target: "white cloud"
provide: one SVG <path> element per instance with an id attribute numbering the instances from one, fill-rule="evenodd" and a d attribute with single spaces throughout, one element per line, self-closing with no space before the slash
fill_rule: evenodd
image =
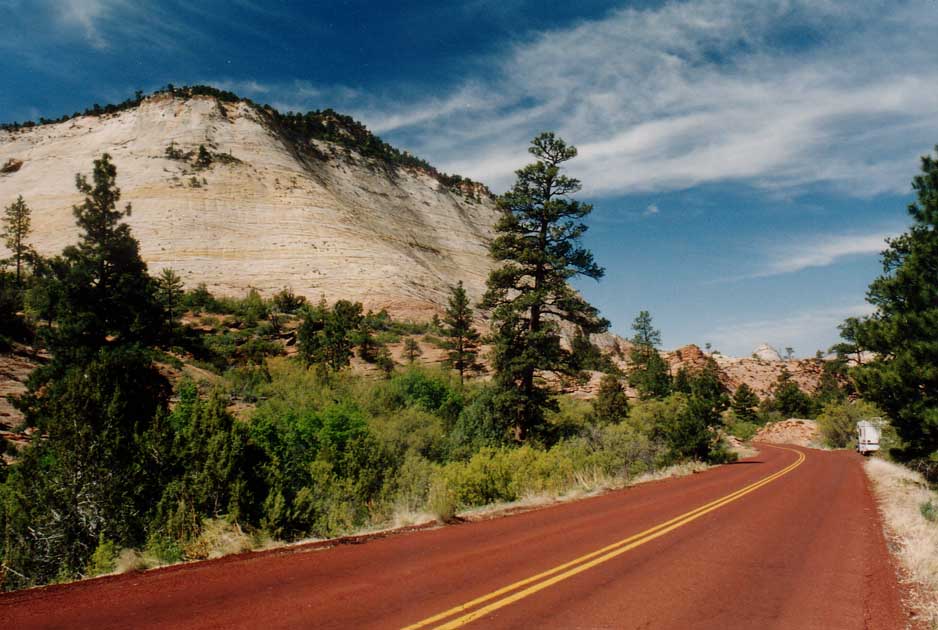
<path id="1" fill-rule="evenodd" d="M 860 255 L 880 254 L 886 247 L 886 238 L 895 234 L 876 233 L 863 235 L 834 235 L 810 242 L 803 242 L 787 248 L 776 249 L 766 269 L 756 277 L 761 277 L 791 273 L 814 267 L 824 267 L 835 263 L 845 258 Z"/>
<path id="2" fill-rule="evenodd" d="M 759 344 L 766 343 L 780 349 L 787 347 L 794 348 L 796 356 L 804 357 L 811 356 L 818 350 L 825 351 L 838 340 L 837 327 L 848 317 L 868 315 L 873 312 L 873 306 L 864 303 L 839 307 L 808 310 L 793 313 L 773 319 L 725 322 L 712 330 L 703 337 L 712 342 L 714 347 L 726 355 L 748 357 Z"/>
<path id="3" fill-rule="evenodd" d="M 650 216 L 657 215 L 660 211 L 659 207 L 655 204 L 649 204 L 643 213 L 644 216 Z"/>
<path id="4" fill-rule="evenodd" d="M 64 24 L 76 26 L 82 30 L 84 35 L 91 45 L 98 48 L 104 48 L 107 44 L 99 29 L 99 20 L 108 13 L 114 3 L 107 0 L 62 0 L 60 18 Z"/>
<path id="5" fill-rule="evenodd" d="M 930 51 L 933 34 L 938 27 L 938 11 L 931 0 L 838 2 L 798 0 L 688 0 L 646 10 L 624 9 L 600 19 L 541 34 L 494 57 L 488 77 L 471 77 L 449 97 L 390 104 L 391 115 L 361 108 L 358 113 L 374 128 L 391 131 L 407 126 L 409 147 L 449 170 L 481 179 L 500 191 L 510 183 L 513 170 L 529 160 L 525 145 L 538 130 L 553 129 L 581 149 L 570 169 L 583 180 L 586 194 L 599 195 L 676 190 L 712 182 L 743 181 L 768 190 L 792 191 L 819 185 L 857 196 L 908 191 L 909 174 L 938 133 L 938 64 Z M 459 106 L 465 94 L 482 95 L 466 107 Z"/>

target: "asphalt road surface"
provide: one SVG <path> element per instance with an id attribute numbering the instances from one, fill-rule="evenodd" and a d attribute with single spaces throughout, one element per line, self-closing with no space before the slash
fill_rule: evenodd
<path id="1" fill-rule="evenodd" d="M 233 557 L 158 570 L 0 595 L 0 628 L 438 628 L 779 628 L 804 629 L 868 628 L 889 630 L 904 628 L 909 620 L 858 454 L 762 445 L 757 457 L 690 476 L 636 486 L 597 497 L 499 518 L 328 546 L 316 545 Z"/>

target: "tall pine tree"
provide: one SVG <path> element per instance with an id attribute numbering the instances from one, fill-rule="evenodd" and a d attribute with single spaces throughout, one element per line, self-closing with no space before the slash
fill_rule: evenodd
<path id="1" fill-rule="evenodd" d="M 452 287 L 448 305 L 443 321 L 443 333 L 446 337 L 443 343 L 446 354 L 444 365 L 457 371 L 460 377 L 460 382 L 463 383 L 467 373 L 479 372 L 484 368 L 477 360 L 479 350 L 480 334 L 473 326 L 473 312 L 466 292 L 460 280 L 457 285 Z"/>
<path id="2" fill-rule="evenodd" d="M 76 187 L 86 198 L 72 209 L 81 233 L 78 244 L 64 249 L 61 259 L 49 265 L 50 273 L 40 284 L 51 283 L 53 287 L 37 287 L 38 291 L 58 296 L 51 308 L 57 327 L 47 330 L 51 349 L 57 362 L 80 362 L 88 360 L 102 347 L 134 343 L 149 345 L 159 339 L 162 328 L 163 314 L 156 297 L 155 281 L 147 274 L 147 268 L 139 253 L 139 245 L 124 220 L 132 211 L 129 203 L 121 210 L 117 208 L 121 195 L 116 183 L 116 168 L 107 153 L 95 161 L 91 183 L 81 174 L 76 175 Z"/>
<path id="3" fill-rule="evenodd" d="M 657 349 L 661 342 L 660 331 L 654 328 L 650 312 L 642 310 L 636 317 L 631 327 L 635 333 L 631 341 L 633 345 L 630 356 L 629 384 L 637 389 L 642 399 L 663 398 L 671 392 L 671 377 L 668 365 L 660 355 Z"/>
<path id="4" fill-rule="evenodd" d="M 843 350 L 851 350 L 861 357 L 860 350 L 873 352 L 878 359 L 855 368 L 852 375 L 861 394 L 887 412 L 907 448 L 906 456 L 914 458 L 929 458 L 938 467 L 938 160 L 929 155 L 922 158 L 920 175 L 915 177 L 912 185 L 918 199 L 907 207 L 913 223 L 907 232 L 891 240 L 882 256 L 883 274 L 871 283 L 866 298 L 877 310 L 869 317 L 848 320 L 842 330 L 846 343 Z"/>
<path id="5" fill-rule="evenodd" d="M 31 210 L 20 195 L 4 212 L 2 237 L 6 248 L 10 251 L 15 268 L 15 278 L 17 287 L 22 287 L 22 269 L 24 264 L 30 257 L 32 250 L 27 240 L 31 230 Z"/>
<path id="6" fill-rule="evenodd" d="M 578 243 L 587 228 L 582 221 L 593 208 L 571 198 L 581 187 L 579 181 L 561 173 L 562 165 L 577 155 L 576 149 L 551 133 L 542 133 L 533 139 L 529 151 L 537 160 L 517 171 L 514 186 L 497 200 L 502 215 L 496 226 L 497 235 L 490 247 L 491 255 L 499 265 L 490 275 L 482 306 L 492 310 L 495 348 L 493 361 L 499 390 L 498 402 L 501 412 L 511 419 L 516 439 L 522 440 L 542 428 L 544 410 L 557 408 L 548 388 L 536 382 L 537 372 L 574 373 L 570 353 L 560 345 L 560 323 L 564 322 L 577 326 L 587 335 L 606 331 L 609 323 L 567 283 L 577 275 L 600 279 L 605 271 L 594 262 L 592 254 Z"/>

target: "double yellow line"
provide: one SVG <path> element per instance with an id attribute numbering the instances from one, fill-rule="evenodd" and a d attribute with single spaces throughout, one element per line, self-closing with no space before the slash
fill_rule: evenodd
<path id="1" fill-rule="evenodd" d="M 461 615 L 441 625 L 436 626 L 437 630 L 448 630 L 462 627 L 473 621 L 614 558 L 628 551 L 662 536 L 734 501 L 772 482 L 795 469 L 805 461 L 806 455 L 800 451 L 783 447 L 773 447 L 794 452 L 799 456 L 793 463 L 781 470 L 734 492 L 660 524 L 538 574 L 514 583 L 408 626 L 402 630 L 416 630 L 430 626 L 456 615 Z M 490 601 L 492 602 L 480 608 L 475 607 Z"/>

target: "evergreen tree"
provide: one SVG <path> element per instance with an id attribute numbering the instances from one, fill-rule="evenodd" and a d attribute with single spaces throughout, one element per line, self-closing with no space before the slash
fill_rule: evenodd
<path id="1" fill-rule="evenodd" d="M 596 397 L 593 401 L 593 418 L 600 423 L 617 423 L 628 416 L 629 407 L 628 398 L 624 388 L 617 377 L 611 374 L 605 374 L 600 381 L 600 386 Z"/>
<path id="2" fill-rule="evenodd" d="M 512 422 L 516 439 L 523 440 L 532 432 L 542 428 L 544 410 L 557 408 L 550 392 L 534 380 L 539 370 L 573 374 L 569 353 L 560 344 L 559 322 L 567 322 L 579 327 L 588 335 L 608 330 L 608 322 L 567 283 L 577 275 L 598 279 L 605 273 L 594 261 L 591 253 L 580 245 L 579 240 L 588 227 L 581 220 L 591 212 L 591 206 L 571 199 L 570 195 L 580 190 L 580 182 L 561 173 L 561 165 L 576 156 L 576 149 L 551 133 L 543 133 L 534 138 L 529 150 L 537 161 L 517 171 L 514 186 L 497 200 L 502 215 L 496 226 L 497 235 L 489 251 L 499 265 L 490 275 L 482 306 L 492 310 L 495 346 L 493 359 L 501 409 Z"/>
<path id="3" fill-rule="evenodd" d="M 212 157 L 210 153 L 206 150 L 205 146 L 200 144 L 198 150 L 196 160 L 196 166 L 200 168 L 208 168 L 212 163 Z"/>
<path id="4" fill-rule="evenodd" d="M 629 384 L 638 390 L 642 399 L 663 398 L 671 392 L 671 379 L 669 367 L 659 353 L 657 349 L 661 342 L 660 332 L 653 327 L 651 316 L 648 311 L 642 310 L 632 323 L 632 328 L 635 333 L 631 340 L 633 347 L 630 353 L 630 359 Z"/>
<path id="5" fill-rule="evenodd" d="M 787 417 L 805 417 L 811 414 L 812 405 L 810 399 L 795 382 L 787 368 L 784 368 L 773 387 L 772 392 L 773 398 L 772 407 Z"/>
<path id="6" fill-rule="evenodd" d="M 874 352 L 878 359 L 852 371 L 857 387 L 864 398 L 877 404 L 889 415 L 899 435 L 908 446 L 907 457 L 938 459 L 938 279 L 938 168 L 938 159 L 928 155 L 922 157 L 921 174 L 914 178 L 912 185 L 918 199 L 907 207 L 913 223 L 907 232 L 890 240 L 882 256 L 883 274 L 872 282 L 866 298 L 877 310 L 870 317 L 846 321 L 842 335 L 859 350 Z"/>
<path id="7" fill-rule="evenodd" d="M 306 311 L 298 332 L 298 347 L 300 355 L 308 366 L 318 364 L 337 371 L 349 365 L 353 352 L 355 336 L 363 323 L 362 304 L 339 299 L 330 310 L 323 299 L 318 306 Z"/>
<path id="8" fill-rule="evenodd" d="M 416 340 L 411 337 L 407 337 L 404 342 L 403 350 L 403 354 L 408 363 L 413 363 L 418 357 L 422 355 L 422 352 Z"/>
<path id="9" fill-rule="evenodd" d="M 737 389 L 734 394 L 731 406 L 736 417 L 739 421 L 753 422 L 757 422 L 757 409 L 760 403 L 758 396 L 747 383 L 742 383 Z"/>
<path id="10" fill-rule="evenodd" d="M 481 335 L 473 326 L 473 312 L 461 280 L 457 285 L 451 288 L 451 293 L 444 319 L 440 325 L 445 336 L 443 347 L 447 352 L 444 361 L 444 365 L 458 372 L 462 384 L 467 373 L 472 373 L 481 371 L 483 367 L 477 360 Z"/>
<path id="11" fill-rule="evenodd" d="M 61 260 L 54 260 L 49 266 L 49 275 L 41 279 L 39 284 L 52 283 L 52 287 L 38 287 L 36 291 L 55 297 L 55 302 L 49 306 L 58 327 L 46 331 L 50 347 L 57 362 L 82 362 L 94 356 L 100 348 L 110 345 L 133 344 L 150 345 L 159 338 L 164 317 L 155 295 L 155 284 L 139 254 L 139 246 L 123 219 L 131 214 L 130 203 L 122 211 L 116 208 L 121 196 L 116 184 L 116 170 L 109 155 L 105 154 L 94 163 L 92 184 L 81 174 L 76 175 L 76 186 L 85 196 L 84 202 L 72 208 L 80 231 L 79 244 L 65 248 Z"/>
<path id="12" fill-rule="evenodd" d="M 382 345 L 377 354 L 376 359 L 376 364 L 383 372 L 386 378 L 390 379 L 394 371 L 395 363 L 389 349 L 385 346 Z"/>
<path id="13" fill-rule="evenodd" d="M 156 418 L 165 410 L 169 385 L 152 365 L 145 351 L 133 346 L 113 346 L 100 349 L 88 362 L 63 367 L 56 379 L 48 381 L 38 394 L 34 387 L 19 405 L 24 412 L 26 425 L 37 427 L 44 438 L 34 440 L 14 469 L 12 483 L 12 513 L 23 519 L 23 523 L 7 523 L 8 541 L 5 562 L 27 581 L 19 586 L 45 582 L 60 577 L 74 578 L 83 572 L 101 536 L 125 546 L 140 546 L 144 541 L 149 514 L 159 494 L 159 461 L 154 459 L 147 436 Z"/>
<path id="14" fill-rule="evenodd" d="M 11 252 L 13 262 L 15 266 L 15 280 L 18 287 L 22 287 L 22 269 L 25 262 L 29 260 L 32 254 L 32 250 L 27 240 L 31 231 L 31 210 L 20 195 L 12 204 L 5 209 L 2 236 L 6 248 Z"/>
<path id="15" fill-rule="evenodd" d="M 164 326 L 170 345 L 173 343 L 175 334 L 180 318 L 185 311 L 183 300 L 184 296 L 184 290 L 181 278 L 171 268 L 164 268 L 157 280 L 157 299 L 164 314 Z"/>

